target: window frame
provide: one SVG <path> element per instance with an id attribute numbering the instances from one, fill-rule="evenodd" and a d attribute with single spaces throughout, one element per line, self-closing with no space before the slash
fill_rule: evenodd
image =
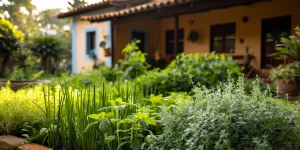
<path id="1" fill-rule="evenodd" d="M 165 53 L 166 55 L 170 55 L 174 53 L 174 34 L 175 30 L 173 29 L 169 30 L 166 30 L 165 33 Z M 184 52 L 184 48 L 185 34 L 185 30 L 184 28 L 180 28 L 179 30 L 178 28 L 178 41 L 176 42 L 181 43 L 183 44 L 183 48 L 181 53 Z M 172 39 L 169 39 L 168 41 L 168 32 L 173 32 L 173 34 Z M 172 44 L 172 50 L 170 54 L 168 50 L 169 49 L 168 46 L 168 44 Z M 181 40 L 179 37 L 179 35 L 181 29 L 183 36 Z"/>
<path id="2" fill-rule="evenodd" d="M 223 53 L 227 53 L 231 54 L 236 52 L 236 22 L 232 22 L 228 23 L 219 24 L 211 25 L 210 28 L 210 52 Z M 225 50 L 227 44 L 226 43 L 226 36 L 233 34 L 234 36 L 234 45 L 233 50 L 232 52 Z M 222 49 L 221 51 L 217 51 L 214 47 L 214 37 L 220 36 L 218 35 L 221 35 L 222 39 L 221 38 Z M 218 34 L 215 33 L 216 28 L 221 28 L 222 32 Z M 228 31 L 231 27 L 232 28 L 234 32 L 233 33 L 229 33 Z M 233 25 L 232 26 L 232 27 L 229 26 Z"/>
<path id="3" fill-rule="evenodd" d="M 86 28 L 84 31 L 84 54 L 85 60 L 92 60 L 93 58 L 88 54 L 87 53 L 88 49 L 87 48 L 88 41 L 87 37 L 88 38 L 87 36 L 89 32 L 95 32 L 95 49 L 97 57 L 98 57 L 98 49 L 99 51 L 98 44 L 99 40 L 98 39 L 98 29 L 96 28 Z"/>
<path id="4" fill-rule="evenodd" d="M 145 42 L 144 48 L 144 52 L 142 53 L 147 53 L 148 55 L 149 51 L 149 33 L 147 29 L 141 28 L 137 28 L 131 27 L 130 30 L 130 41 L 132 42 L 134 40 L 133 37 L 133 32 L 143 32 L 145 35 L 145 39 L 144 44 Z"/>

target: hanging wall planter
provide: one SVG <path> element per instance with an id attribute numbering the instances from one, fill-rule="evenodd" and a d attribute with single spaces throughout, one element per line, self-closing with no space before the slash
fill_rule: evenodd
<path id="1" fill-rule="evenodd" d="M 111 56 L 110 49 L 108 48 L 104 48 L 104 55 L 105 57 L 110 56 Z"/>
<path id="2" fill-rule="evenodd" d="M 188 41 L 195 42 L 199 39 L 199 33 L 197 31 L 193 30 L 191 30 L 188 37 Z"/>
<path id="3" fill-rule="evenodd" d="M 102 41 L 101 43 L 100 41 L 99 47 L 103 48 L 104 52 L 104 56 L 106 57 L 112 55 L 110 53 L 110 49 L 108 48 L 106 48 L 106 43 L 107 45 L 106 41 Z"/>

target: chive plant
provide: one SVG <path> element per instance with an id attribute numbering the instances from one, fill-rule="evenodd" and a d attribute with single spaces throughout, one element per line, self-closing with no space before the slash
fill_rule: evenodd
<path id="1" fill-rule="evenodd" d="M 71 89 L 67 85 L 63 85 L 58 95 L 51 94 L 56 92 L 51 92 L 50 88 L 45 88 L 44 92 L 45 106 L 43 111 L 45 114 L 48 131 L 48 145 L 54 149 L 91 150 L 101 149 L 102 150 L 129 149 L 129 148 L 138 149 L 142 143 L 144 136 L 143 134 L 153 134 L 147 127 L 156 125 L 156 121 L 151 117 L 151 113 L 146 111 L 140 111 L 140 109 L 146 106 L 149 102 L 145 100 L 145 89 L 134 82 L 124 82 L 119 81 L 114 88 L 103 83 L 101 87 L 82 86 L 82 88 L 78 90 Z"/>

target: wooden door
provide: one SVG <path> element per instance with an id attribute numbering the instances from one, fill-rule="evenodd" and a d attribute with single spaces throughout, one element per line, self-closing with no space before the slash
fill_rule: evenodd
<path id="1" fill-rule="evenodd" d="M 280 44 L 280 38 L 283 37 L 288 37 L 291 33 L 291 16 L 282 16 L 284 17 L 279 17 L 266 19 L 262 20 L 262 55 L 261 53 L 262 59 L 262 68 L 271 69 L 269 68 L 275 67 L 281 64 L 283 64 L 283 60 L 278 59 L 276 58 L 272 55 L 276 50 L 275 51 L 276 44 Z"/>

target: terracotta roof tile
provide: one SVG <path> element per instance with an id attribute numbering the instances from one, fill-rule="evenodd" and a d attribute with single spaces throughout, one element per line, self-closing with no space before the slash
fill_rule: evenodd
<path id="1" fill-rule="evenodd" d="M 97 9 L 102 7 L 109 6 L 111 5 L 110 0 L 103 0 L 103 1 L 96 3 L 88 5 L 83 6 L 76 8 L 74 8 L 66 12 L 64 12 L 57 14 L 57 17 L 60 18 L 69 17 L 77 14 L 86 12 Z"/>
<path id="2" fill-rule="evenodd" d="M 88 16 L 81 16 L 82 21 L 83 20 L 94 21 L 102 21 L 111 19 L 117 17 L 121 17 L 133 14 L 140 12 L 143 12 L 152 10 L 160 8 L 173 6 L 190 2 L 194 1 L 198 1 L 196 0 L 164 0 L 160 1 L 155 1 L 149 2 L 145 4 L 140 5 L 125 9 L 120 10 L 118 11 L 101 14 Z"/>

